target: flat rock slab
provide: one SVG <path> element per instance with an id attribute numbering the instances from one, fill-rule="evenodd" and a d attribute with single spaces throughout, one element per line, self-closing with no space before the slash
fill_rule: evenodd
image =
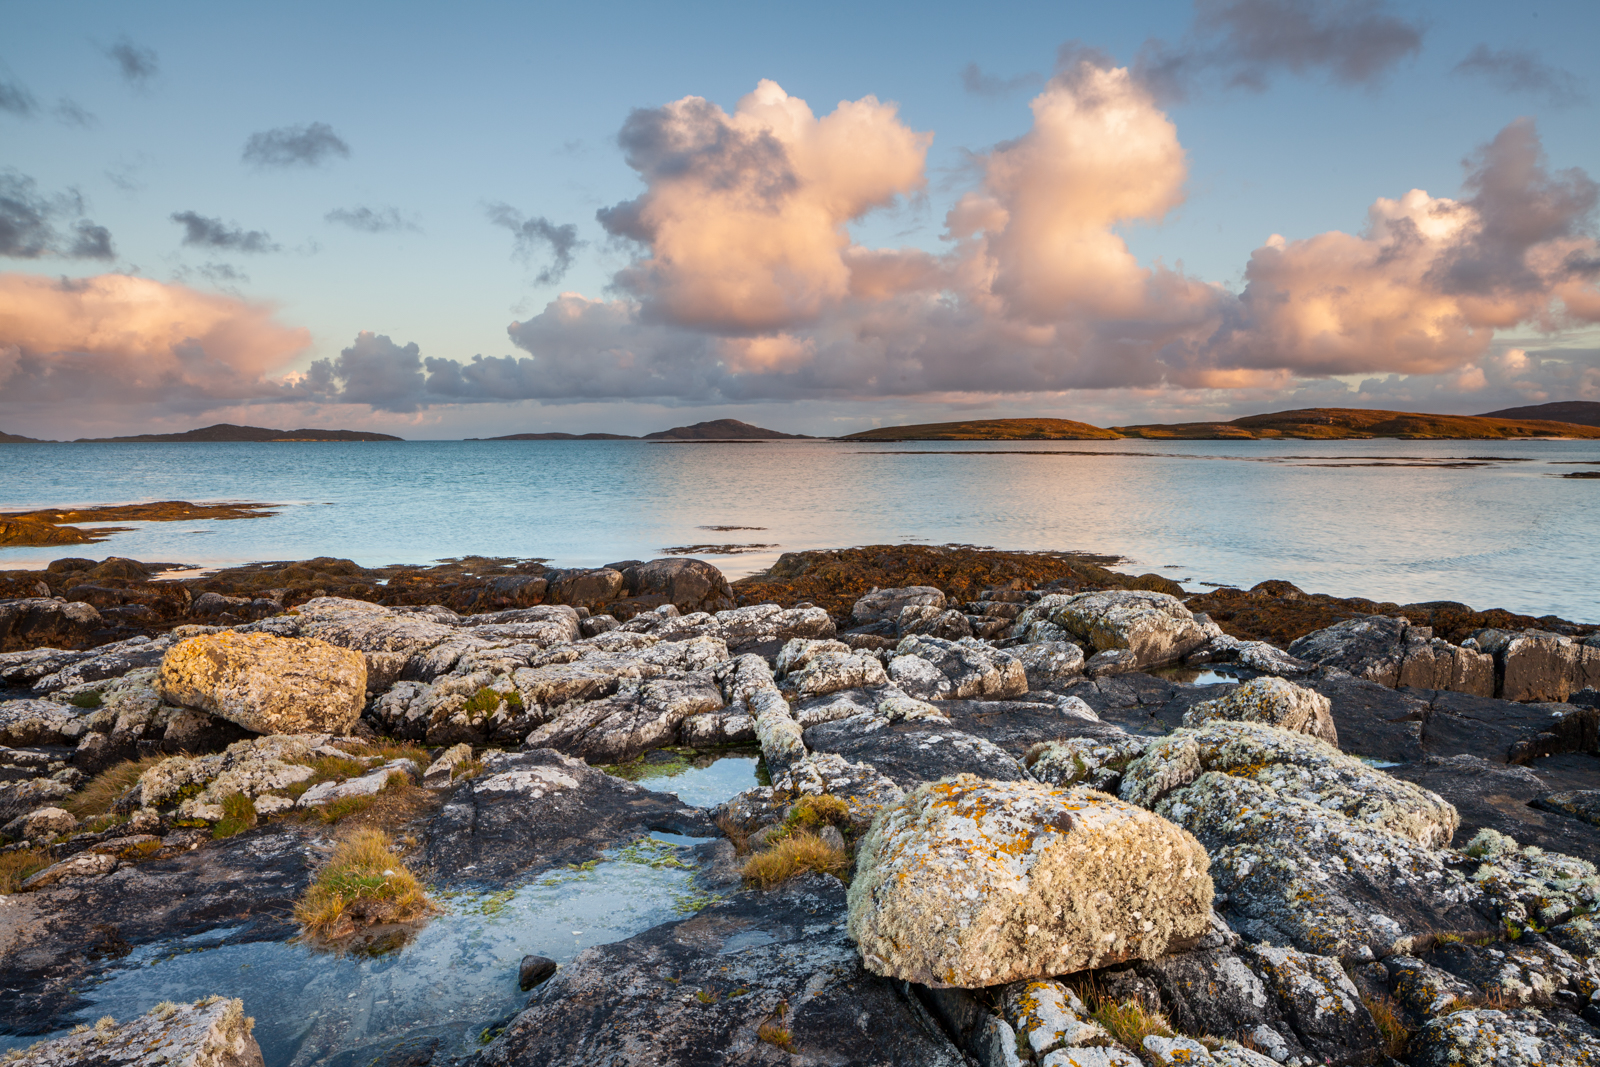
<path id="1" fill-rule="evenodd" d="M 625 941 L 586 950 L 534 993 L 527 1008 L 473 1062 L 473 1067 L 592 1067 L 679 1067 L 746 1064 L 853 1065 L 865 1067 L 965 1067 L 969 1062 L 914 999 L 865 971 L 845 931 L 845 893 L 841 884 L 826 876 L 806 874 L 770 892 L 742 891 L 685 921 L 661 925 Z M 761 1039 L 757 1032 L 768 1022 L 786 1031 L 791 1053 Z"/>
<path id="2" fill-rule="evenodd" d="M 953 728 L 990 742 L 1020 760 L 1034 744 L 1072 737 L 1096 737 L 1121 735 L 1122 731 L 1117 726 L 1065 713 L 1054 703 L 1012 701 L 946 700 L 934 705 L 950 719 Z"/>
<path id="3" fill-rule="evenodd" d="M 1085 679 L 1062 689 L 1063 694 L 1080 698 L 1105 722 L 1117 726 L 1131 733 L 1160 736 L 1181 725 L 1186 712 L 1195 704 L 1223 696 L 1231 687 L 1223 685 L 1197 686 L 1140 672 L 1132 672 L 1095 679 Z"/>
<path id="4" fill-rule="evenodd" d="M 421 859 L 443 883 L 503 884 L 522 875 L 562 864 L 587 862 L 604 851 L 654 830 L 707 838 L 721 834 L 705 811 L 683 805 L 673 795 L 655 792 L 607 774 L 550 748 L 516 753 L 492 753 L 484 758 L 484 772 L 458 786 L 427 827 Z"/>
<path id="5" fill-rule="evenodd" d="M 1447 757 L 1428 757 L 1420 761 L 1388 769 L 1390 774 L 1434 792 L 1455 807 L 1461 820 L 1453 842 L 1461 847 L 1483 829 L 1492 829 L 1514 838 L 1521 846 L 1533 845 L 1600 864 L 1600 827 L 1534 805 L 1537 800 L 1551 792 L 1551 785 L 1533 768 L 1500 764 L 1474 756 L 1462 755 Z"/>
<path id="6" fill-rule="evenodd" d="M 1527 704 L 1454 692 L 1404 689 L 1399 692 L 1428 701 L 1431 709 L 1423 728 L 1423 749 L 1431 755 L 1471 754 L 1504 763 L 1513 745 L 1548 728 L 1553 718 L 1548 706 Z"/>
<path id="7" fill-rule="evenodd" d="M 107 1017 L 86 1032 L 36 1045 L 11 1062 L 16 1067 L 125 1067 L 174 1063 L 195 1067 L 262 1067 L 263 1058 L 241 1000 L 216 996 L 183 1006 L 169 1005 L 116 1024 Z"/>
<path id="8" fill-rule="evenodd" d="M 1029 776 L 1019 760 L 989 741 L 957 729 L 912 722 L 887 725 L 883 719 L 861 716 L 816 726 L 804 731 L 803 738 L 808 751 L 838 754 L 850 763 L 869 763 L 903 789 L 956 774 L 967 773 L 998 781 L 1021 781 Z"/>
<path id="9" fill-rule="evenodd" d="M 1344 676 L 1305 683 L 1330 700 L 1332 718 L 1337 731 L 1340 749 L 1350 754 L 1387 762 L 1407 762 L 1422 758 L 1424 722 L 1429 714 L 1428 692 L 1419 695 L 1403 693 L 1373 681 Z"/>
<path id="10" fill-rule="evenodd" d="M 228 944 L 283 939 L 293 936 L 292 908 L 321 858 L 312 834 L 280 825 L 254 831 L 168 860 L 123 864 L 104 877 L 68 878 L 40 891 L 6 897 L 0 914 L 0 988 L 6 991 L 5 1023 L 16 1033 L 44 1033 L 59 1028 L 84 1005 L 73 991 L 102 966 L 107 946 L 122 943 L 113 956 L 127 947 L 229 927 Z"/>

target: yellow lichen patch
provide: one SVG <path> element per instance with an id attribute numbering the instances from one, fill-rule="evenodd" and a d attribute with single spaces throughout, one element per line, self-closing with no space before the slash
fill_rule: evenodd
<path id="1" fill-rule="evenodd" d="M 416 920 L 435 908 L 418 879 L 406 866 L 389 835 L 376 829 L 359 829 L 345 836 L 295 907 L 294 915 L 307 933 L 328 940 L 338 940 L 354 934 L 358 928 L 379 923 L 398 923 Z"/>

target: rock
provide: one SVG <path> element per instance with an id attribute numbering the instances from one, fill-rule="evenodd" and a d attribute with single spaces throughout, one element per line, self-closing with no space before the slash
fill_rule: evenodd
<path id="1" fill-rule="evenodd" d="M 519 967 L 519 987 L 524 991 L 530 990 L 552 977 L 558 970 L 557 962 L 544 956 L 530 954 L 523 957 Z"/>
<path id="2" fill-rule="evenodd" d="M 1218 891 L 1227 894 L 1226 914 L 1234 927 L 1252 936 L 1346 959 L 1365 959 L 1404 950 L 1415 938 L 1436 929 L 1478 929 L 1486 920 L 1475 908 L 1483 898 L 1437 850 L 1450 841 L 1457 824 L 1456 812 L 1436 795 L 1386 775 L 1312 737 L 1258 724 L 1215 721 L 1156 740 L 1125 770 L 1120 795 L 1179 823 L 1207 846 Z"/>
<path id="3" fill-rule="evenodd" d="M 857 626 L 885 620 L 898 620 L 904 610 L 908 608 L 930 608 L 942 612 L 945 607 L 946 598 L 943 592 L 927 585 L 876 590 L 867 594 L 856 601 L 851 613 L 852 620 Z"/>
<path id="4" fill-rule="evenodd" d="M 255 798 L 252 805 L 260 818 L 269 818 L 291 810 L 295 807 L 295 802 L 292 798 L 270 795 L 263 795 Z"/>
<path id="5" fill-rule="evenodd" d="M 871 654 L 829 650 L 809 656 L 800 669 L 786 675 L 783 686 L 802 697 L 833 693 L 840 690 L 887 685 L 889 680 L 880 661 Z"/>
<path id="6" fill-rule="evenodd" d="M 923 636 L 910 636 L 900 642 L 890 663 L 890 678 L 909 695 L 922 700 L 1017 697 L 1029 691 L 1024 664 L 1016 657 L 971 638 L 955 641 Z M 930 673 L 918 663 L 899 664 L 906 657 L 913 657 L 930 665 L 937 673 Z"/>
<path id="7" fill-rule="evenodd" d="M 1118 791 L 1125 767 L 1141 756 L 1150 742 L 1150 738 L 1118 732 L 1111 734 L 1065 739 L 1037 744 L 1028 753 L 1024 761 L 1034 779 L 1058 787 L 1082 785 L 1114 794 Z"/>
<path id="8" fill-rule="evenodd" d="M 816 796 L 826 794 L 845 801 L 850 820 L 858 836 L 866 831 L 880 810 L 903 799 L 904 791 L 868 763 L 849 763 L 837 754 L 808 754 L 797 761 L 771 785 L 743 792 L 714 809 L 714 815 L 726 816 L 745 828 L 767 826 L 781 822 L 788 813 L 789 800 L 804 795 Z"/>
<path id="9" fill-rule="evenodd" d="M 1129 649 L 1110 649 L 1093 654 L 1085 663 L 1085 673 L 1092 677 L 1097 678 L 1136 671 L 1140 666 L 1138 653 Z"/>
<path id="10" fill-rule="evenodd" d="M 1547 807 L 1539 798 L 1549 795 L 1549 787 L 1539 774 L 1526 767 L 1495 763 L 1470 754 L 1444 757 L 1431 756 L 1391 769 L 1389 773 L 1431 791 L 1455 807 L 1461 820 L 1454 839 L 1464 843 L 1486 828 L 1548 850 L 1600 863 L 1600 829 Z"/>
<path id="11" fill-rule="evenodd" d="M 1402 693 L 1376 682 L 1339 675 L 1312 681 L 1309 686 L 1330 700 L 1330 712 L 1342 750 L 1349 753 L 1388 762 L 1409 762 L 1423 758 L 1423 729 L 1431 711 L 1430 703 L 1413 693 Z"/>
<path id="12" fill-rule="evenodd" d="M 133 1067 L 137 1065 L 174 1063 L 187 1067 L 263 1067 L 263 1054 L 252 1033 L 254 1020 L 245 1016 L 242 1000 L 212 996 L 184 1006 L 165 1004 L 118 1026 L 109 1016 L 79 1034 L 35 1044 L 8 1061 L 17 1067 L 77 1067 L 91 1063 L 103 1067 Z"/>
<path id="13" fill-rule="evenodd" d="M 1519 927 L 1534 923 L 1549 928 L 1600 908 L 1600 880 L 1594 863 L 1533 847 L 1523 848 L 1508 836 L 1486 829 L 1473 836 L 1464 849 L 1468 857 L 1483 861 L 1471 875 L 1496 917 L 1507 927 Z"/>
<path id="14" fill-rule="evenodd" d="M 976 987 L 1060 974 L 1135 958 L 1152 958 L 1197 939 L 1208 932 L 1212 892 L 1204 849 L 1180 828 L 1109 796 L 1086 789 L 1059 790 L 1031 782 L 1001 783 L 963 775 L 919 788 L 882 814 L 862 843 L 850 895 L 850 931 L 871 971 L 932 986 Z"/>
<path id="15" fill-rule="evenodd" d="M 812 607 L 781 608 L 775 604 L 761 604 L 717 612 L 714 617 L 731 651 L 769 654 L 784 643 L 795 638 L 826 639 L 835 636 L 835 622 L 822 608 Z"/>
<path id="16" fill-rule="evenodd" d="M 13 840 L 37 840 L 71 832 L 76 829 L 78 821 L 72 814 L 58 807 L 43 807 L 13 819 L 0 828 L 0 832 Z"/>
<path id="17" fill-rule="evenodd" d="M 1048 688 L 1084 673 L 1085 668 L 1085 657 L 1081 647 L 1068 641 L 1048 641 L 1018 646 L 1012 652 L 1022 663 L 1029 690 Z"/>
<path id="18" fill-rule="evenodd" d="M 1099 651 L 1126 650 L 1134 652 L 1134 664 L 1139 668 L 1175 662 L 1204 644 L 1208 636 L 1183 603 L 1171 594 L 1138 590 L 1109 590 L 1071 595 L 1049 594 L 1021 614 L 1014 632 L 1025 633 L 1033 621 L 1046 620 Z"/>
<path id="19" fill-rule="evenodd" d="M 1418 958 L 1409 956 L 1390 956 L 1383 961 L 1389 975 L 1389 989 L 1398 1003 L 1418 1018 L 1430 1018 L 1441 1013 L 1457 999 L 1469 1000 L 1479 995 L 1477 989 L 1449 973 Z"/>
<path id="20" fill-rule="evenodd" d="M 1543 810 L 1581 820 L 1595 826 L 1600 826 L 1600 790 L 1570 790 L 1543 795 L 1533 801 L 1534 805 Z"/>
<path id="21" fill-rule="evenodd" d="M 1399 684 L 1401 666 L 1404 660 L 1405 635 L 1410 625 L 1406 618 L 1375 615 L 1345 620 L 1297 639 L 1288 646 L 1290 656 L 1321 666 L 1336 668 L 1360 678 L 1393 688 Z"/>
<path id="22" fill-rule="evenodd" d="M 1244 951 L 1274 997 L 1281 1012 L 1305 1048 L 1321 1062 L 1346 1063 L 1382 1063 L 1384 1056 L 1381 1036 L 1354 983 L 1345 972 L 1339 960 L 1264 943 L 1246 947 Z"/>
<path id="23" fill-rule="evenodd" d="M 47 700 L 24 699 L 0 701 L 0 743 L 9 747 L 68 744 L 76 740 L 76 726 L 84 714 L 78 709 Z"/>
<path id="24" fill-rule="evenodd" d="M 1262 677 L 1245 682 L 1216 699 L 1195 704 L 1183 715 L 1184 726 L 1196 726 L 1214 719 L 1263 723 L 1312 736 L 1338 746 L 1338 736 L 1331 714 L 1331 701 L 1321 694 L 1275 677 Z"/>
<path id="25" fill-rule="evenodd" d="M 593 607 L 610 604 L 622 595 L 626 580 L 620 571 L 609 567 L 590 570 L 580 569 L 552 570 L 543 575 L 547 581 L 546 600 L 553 603 Z"/>
<path id="26" fill-rule="evenodd" d="M 671 794 L 655 792 L 607 774 L 550 748 L 510 754 L 490 752 L 483 756 L 484 771 L 458 785 L 426 829 L 421 859 L 451 883 L 502 885 L 524 874 L 567 863 L 581 863 L 598 857 L 604 849 L 655 830 L 710 838 L 720 833 L 701 810 L 684 806 Z"/>
<path id="27" fill-rule="evenodd" d="M 886 719 L 873 715 L 841 720 L 806 729 L 802 735 L 805 748 L 816 752 L 835 753 L 850 762 L 869 763 L 904 789 L 964 772 L 997 781 L 1024 781 L 1029 777 L 1021 762 L 991 742 L 956 729 L 930 728 L 926 723 L 910 722 L 890 724 Z"/>
<path id="28" fill-rule="evenodd" d="M 1502 636 L 1503 632 L 1489 631 L 1475 634 L 1481 646 L 1494 653 L 1501 678 L 1500 695 L 1506 700 L 1563 702 L 1570 694 L 1600 683 L 1600 648 L 1581 644 L 1566 636 L 1543 631 L 1527 630 L 1519 634 Z"/>
<path id="29" fill-rule="evenodd" d="M 116 856 L 92 852 L 81 852 L 37 872 L 23 881 L 20 886 L 21 892 L 31 892 L 51 886 L 65 878 L 98 877 L 111 873 L 120 864 Z"/>
<path id="30" fill-rule="evenodd" d="M 104 624 L 96 608 L 86 603 L 71 603 L 46 597 L 36 597 L 13 600 L 0 600 L 0 653 L 40 648 L 73 649 L 83 647 Z"/>
<path id="31" fill-rule="evenodd" d="M 0 817 L 8 821 L 56 801 L 63 800 L 72 794 L 73 786 L 66 782 L 44 777 L 37 777 L 29 779 L 0 783 Z"/>
<path id="32" fill-rule="evenodd" d="M 257 733 L 347 733 L 359 717 L 366 698 L 366 664 L 360 655 L 315 639 L 284 639 L 262 634 L 221 633 L 191 638 L 167 650 L 155 688 L 166 701 L 212 713 Z"/>
<path id="33" fill-rule="evenodd" d="M 1002 1008 L 1008 1025 L 1017 1036 L 1016 1049 L 1026 1047 L 1037 1060 L 1066 1048 L 1103 1047 L 1110 1043 L 1110 1035 L 1102 1026 L 1089 1020 L 1089 1012 L 1071 989 L 1059 982 L 1037 980 L 1010 985 L 1002 993 Z M 1131 1064 L 1138 1064 L 1137 1057 L 1130 1057 Z"/>
<path id="34" fill-rule="evenodd" d="M 472 1062 L 474 1067 L 539 1064 L 543 1067 L 587 1067 L 599 1063 L 685 1067 L 713 1062 L 729 1065 L 791 1062 L 775 1041 L 785 1041 L 799 1054 L 792 1061 L 825 1064 L 915 1064 L 919 1067 L 965 1067 L 968 1061 L 911 994 L 866 972 L 844 932 L 844 890 L 834 878 L 805 874 L 770 892 L 742 891 L 682 921 L 662 925 L 618 943 L 588 948 L 532 994 L 527 1007 Z M 770 1023 L 764 1040 L 757 1031 Z"/>
<path id="35" fill-rule="evenodd" d="M 679 742 L 681 725 L 691 716 L 717 711 L 724 706 L 721 690 L 710 671 L 704 671 L 677 678 L 656 677 L 606 699 L 568 705 L 557 718 L 533 730 L 523 743 L 528 748 L 552 748 L 596 762 L 622 762 L 650 750 Z"/>
<path id="36" fill-rule="evenodd" d="M 388 786 L 391 775 L 399 774 L 408 779 L 417 777 L 422 772 L 411 760 L 394 760 L 364 775 L 341 782 L 329 781 L 312 786 L 301 796 L 296 805 L 302 809 L 329 804 L 337 800 L 365 796 L 376 796 Z"/>
<path id="37" fill-rule="evenodd" d="M 664 603 L 673 605 L 682 612 L 713 612 L 735 608 L 736 601 L 726 578 L 718 568 L 704 561 L 690 558 L 664 558 L 620 568 L 627 600 L 613 607 L 632 615 L 629 605 L 648 608 Z"/>
<path id="38" fill-rule="evenodd" d="M 424 773 L 422 783 L 425 788 L 436 790 L 449 789 L 452 783 L 456 769 L 462 762 L 472 759 L 473 747 L 463 742 L 449 748 L 430 764 Z"/>
<path id="39" fill-rule="evenodd" d="M 1135 964 L 1134 971 L 1157 988 L 1163 1009 L 1174 1026 L 1182 1033 L 1243 1035 L 1278 1062 L 1304 1059 L 1307 1051 L 1279 1008 L 1277 999 L 1245 960 L 1228 948 L 1173 954 Z"/>
<path id="40" fill-rule="evenodd" d="M 1600 1061 L 1600 1038 L 1595 1038 L 1593 1029 L 1582 1024 L 1554 1019 L 1534 1009 L 1524 1009 L 1507 1012 L 1477 1008 L 1455 1012 L 1429 1021 L 1410 1042 L 1410 1062 L 1419 1067 L 1586 1067 Z"/>

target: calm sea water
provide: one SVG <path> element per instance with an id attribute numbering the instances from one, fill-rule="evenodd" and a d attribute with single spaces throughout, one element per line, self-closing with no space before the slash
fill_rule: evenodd
<path id="1" fill-rule="evenodd" d="M 39 567 L 62 555 L 107 555 L 208 565 L 332 555 L 367 565 L 426 562 L 469 554 L 547 558 L 557 565 L 588 565 L 656 556 L 671 547 L 714 544 L 771 545 L 735 555 L 706 555 L 734 578 L 763 569 L 785 550 L 906 542 L 1088 551 L 1126 556 L 1130 568 L 1160 572 L 1195 589 L 1208 582 L 1246 587 L 1267 578 L 1289 579 L 1307 590 L 1399 601 L 1447 599 L 1600 623 L 1600 480 L 1563 480 L 1560 473 L 1600 469 L 1600 442 L 1113 442 L 849 444 L 845 443 L 658 444 L 639 442 L 428 442 L 337 444 L 0 445 L 0 509 L 182 499 L 193 501 L 253 500 L 286 505 L 274 518 L 222 522 L 152 523 L 98 545 L 0 550 L 0 568 Z"/>

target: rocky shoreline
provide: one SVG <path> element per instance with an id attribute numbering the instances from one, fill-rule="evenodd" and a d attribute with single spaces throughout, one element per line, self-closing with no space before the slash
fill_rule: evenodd
<path id="1" fill-rule="evenodd" d="M 679 557 L 572 571 L 537 560 L 462 559 L 435 566 L 366 569 L 333 559 L 257 565 L 175 582 L 155 578 L 170 565 L 73 559 L 0 582 L 0 988 L 7 992 L 0 1034 L 17 1063 L 128 1062 L 162 1041 L 166 1057 L 277 1067 L 305 1064 L 959 1064 L 1105 1067 L 1142 1064 L 1585 1064 L 1600 1060 L 1600 627 L 1444 603 L 1400 605 L 1305 594 L 1286 582 L 1192 595 L 1163 577 L 1117 574 L 1106 559 L 955 547 L 877 546 L 786 555 L 769 572 L 730 585 L 711 564 Z M 359 1039 L 337 1028 L 289 1040 L 243 978 L 190 1007 L 159 1003 L 60 1038 L 97 1008 L 97 987 L 160 945 L 277 946 L 307 936 L 294 909 L 354 830 L 381 831 L 441 901 L 431 918 L 366 928 L 339 950 L 408 967 L 407 943 L 458 920 L 462 893 L 484 908 L 557 881 L 581 897 L 588 872 L 625 860 L 693 883 L 676 916 L 552 960 L 537 956 L 499 977 L 513 1009 Z M 760 753 L 759 778 L 701 807 L 649 786 L 651 766 Z"/>

